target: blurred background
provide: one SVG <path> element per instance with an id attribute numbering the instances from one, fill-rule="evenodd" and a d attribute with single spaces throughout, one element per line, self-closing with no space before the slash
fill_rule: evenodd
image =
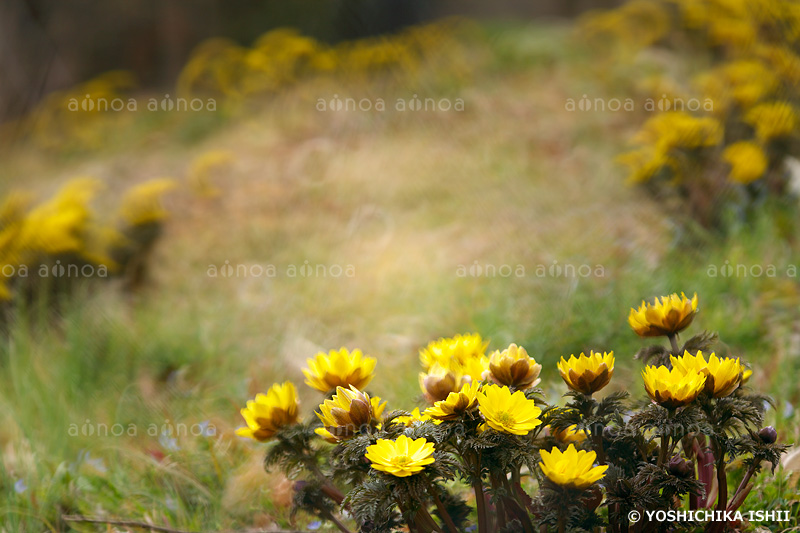
<path id="1" fill-rule="evenodd" d="M 717 352 L 742 358 L 754 372 L 748 385 L 775 398 L 767 416 L 785 442 L 797 442 L 800 358 L 800 247 L 797 210 L 800 185 L 800 4 L 793 0 L 480 1 L 476 0 L 296 0 L 280 2 L 4 0 L 0 5 L 0 480 L 2 531 L 106 531 L 104 526 L 71 522 L 68 515 L 128 518 L 189 530 L 322 530 L 313 516 L 291 515 L 291 481 L 262 469 L 264 446 L 234 436 L 245 401 L 279 381 L 298 384 L 304 417 L 312 417 L 322 397 L 302 384 L 305 359 L 345 345 L 379 360 L 371 387 L 395 409 L 425 406 L 418 383 L 419 350 L 437 338 L 475 331 L 488 341 L 489 352 L 517 342 L 543 365 L 541 385 L 555 404 L 566 390 L 555 366 L 560 357 L 591 350 L 615 350 L 617 366 L 607 392 L 623 389 L 642 395 L 640 350 L 653 342 L 638 338 L 626 323 L 631 308 L 673 292 L 699 295 L 700 312 L 682 340 L 706 330 L 719 332 Z M 776 473 L 762 472 L 751 507 L 793 510 L 790 524 L 761 524 L 774 532 L 797 526 L 799 456 L 791 453 Z"/>

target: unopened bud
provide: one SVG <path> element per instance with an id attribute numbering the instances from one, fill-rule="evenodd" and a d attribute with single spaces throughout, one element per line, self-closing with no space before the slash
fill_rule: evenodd
<path id="1" fill-rule="evenodd" d="M 758 433 L 758 435 L 762 441 L 767 444 L 771 444 L 777 441 L 777 433 L 776 429 L 772 426 L 768 426 L 761 429 Z"/>

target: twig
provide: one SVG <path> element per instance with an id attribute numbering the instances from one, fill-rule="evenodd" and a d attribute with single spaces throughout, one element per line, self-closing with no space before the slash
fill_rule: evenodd
<path id="1" fill-rule="evenodd" d="M 189 531 L 176 529 L 163 526 L 154 525 L 138 521 L 118 519 L 105 519 L 90 517 L 79 515 L 62 515 L 62 519 L 67 522 L 87 523 L 108 525 L 144 529 L 160 533 L 195 533 Z M 258 533 L 307 533 L 299 530 L 258 530 Z"/>

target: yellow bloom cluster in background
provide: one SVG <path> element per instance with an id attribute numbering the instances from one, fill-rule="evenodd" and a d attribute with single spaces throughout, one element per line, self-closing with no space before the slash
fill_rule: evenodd
<path id="1" fill-rule="evenodd" d="M 21 294 L 30 295 L 38 290 L 57 291 L 68 288 L 72 282 L 89 278 L 108 278 L 113 275 L 126 276 L 129 265 L 149 249 L 168 214 L 163 204 L 163 196 L 176 187 L 174 180 L 157 179 L 134 186 L 123 194 L 119 209 L 114 213 L 99 213 L 93 205 L 93 200 L 103 189 L 102 181 L 89 177 L 71 179 L 50 198 L 36 204 L 32 194 L 15 191 L 9 192 L 0 204 L 0 300 L 9 301 Z M 139 269 L 143 262 L 136 261 Z"/>
<path id="2" fill-rule="evenodd" d="M 235 102 L 254 95 L 275 92 L 302 79 L 320 75 L 335 74 L 345 75 L 350 79 L 378 74 L 391 74 L 406 78 L 415 76 L 425 61 L 430 61 L 433 55 L 441 59 L 436 64 L 444 68 L 453 69 L 459 55 L 455 54 L 458 23 L 451 21 L 441 21 L 409 28 L 397 34 L 345 42 L 335 46 L 330 46 L 288 28 L 269 31 L 258 38 L 252 47 L 244 47 L 225 39 L 211 39 L 198 47 L 179 76 L 178 93 L 185 96 L 208 95 L 225 97 Z"/>
<path id="3" fill-rule="evenodd" d="M 463 21 L 442 20 L 408 28 L 397 34 L 346 41 L 332 47 L 289 27 L 271 30 L 258 38 L 250 48 L 224 38 L 212 38 L 198 45 L 181 71 L 174 90 L 155 97 L 134 93 L 137 83 L 133 74 L 126 71 L 110 71 L 69 89 L 50 93 L 27 115 L 0 127 L 0 139 L 18 140 L 19 136 L 31 140 L 35 146 L 49 151 L 68 152 L 94 150 L 104 147 L 133 121 L 135 116 L 154 112 L 193 111 L 173 114 L 179 121 L 199 111 L 234 113 L 240 104 L 253 97 L 272 95 L 302 81 L 322 76 L 338 76 L 351 82 L 373 77 L 387 76 L 412 83 L 427 66 L 431 72 L 461 75 L 468 70 L 468 62 L 460 47 L 460 36 L 466 25 Z M 192 173 L 192 184 L 201 195 L 214 196 L 217 192 L 208 180 L 209 168 L 225 162 L 221 153 L 199 163 Z"/>
<path id="4" fill-rule="evenodd" d="M 759 182 L 767 183 L 772 194 L 781 195 L 787 192 L 785 161 L 795 151 L 800 139 L 800 96 L 796 90 L 800 80 L 800 11 L 793 0 L 633 0 L 614 10 L 587 14 L 579 25 L 582 37 L 595 46 L 612 46 L 617 52 L 612 57 L 631 57 L 646 47 L 693 53 L 706 69 L 682 82 L 661 79 L 658 83 L 649 83 L 650 96 L 658 101 L 657 114 L 647 120 L 638 134 L 634 136 L 632 149 L 618 157 L 618 162 L 627 169 L 629 182 L 636 184 L 651 183 L 678 193 L 687 203 L 690 213 L 704 225 L 715 224 L 717 202 L 731 201 L 720 194 L 725 187 L 740 187 Z M 757 198 L 756 192 L 747 192 L 744 198 Z M 668 92 L 664 87 L 682 87 Z"/>

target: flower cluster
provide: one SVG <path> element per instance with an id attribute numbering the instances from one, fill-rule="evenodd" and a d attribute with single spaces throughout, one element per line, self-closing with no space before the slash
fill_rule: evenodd
<path id="1" fill-rule="evenodd" d="M 442 59 L 442 67 L 453 68 L 456 26 L 451 20 L 409 28 L 395 35 L 361 39 L 331 46 L 287 28 L 272 30 L 259 37 L 252 47 L 243 47 L 228 40 L 216 38 L 200 44 L 180 74 L 178 82 L 178 92 L 183 95 L 210 94 L 238 102 L 253 95 L 274 93 L 303 79 L 328 74 L 345 74 L 350 79 L 379 74 L 414 76 L 432 53 Z"/>
<path id="2" fill-rule="evenodd" d="M 36 203 L 31 195 L 19 191 L 9 193 L 0 204 L 0 301 L 11 301 L 19 296 L 36 294 L 41 290 L 57 293 L 67 290 L 80 280 L 123 276 L 130 284 L 141 278 L 146 263 L 144 256 L 158 236 L 163 222 L 168 214 L 163 205 L 162 198 L 177 185 L 170 179 L 157 179 L 134 186 L 124 193 L 116 213 L 102 217 L 91 203 L 103 187 L 100 181 L 89 177 L 74 179 L 68 182 L 49 199 Z"/>
<path id="3" fill-rule="evenodd" d="M 796 89 L 800 80 L 800 59 L 797 28 L 800 24 L 796 3 L 791 0 L 733 0 L 722 2 L 711 0 L 633 0 L 614 10 L 587 15 L 581 25 L 583 35 L 598 47 L 615 43 L 617 52 L 612 57 L 619 58 L 644 48 L 656 46 L 696 54 L 711 65 L 688 81 L 649 77 L 639 87 L 659 101 L 658 114 L 648 120 L 633 139 L 634 145 L 630 151 L 619 156 L 619 162 L 627 168 L 630 182 L 644 185 L 657 194 L 679 195 L 689 215 L 705 226 L 719 226 L 732 203 L 740 211 L 760 201 L 767 193 L 778 200 L 790 193 L 783 160 L 795 151 L 800 138 L 800 102 Z M 704 105 L 687 106 L 687 100 L 700 102 Z M 728 188 L 736 192 L 722 195 Z"/>
<path id="4" fill-rule="evenodd" d="M 268 453 L 266 466 L 282 465 L 289 474 L 303 468 L 308 478 L 296 486 L 295 506 L 332 522 L 343 531 L 350 531 L 335 510 L 346 510 L 361 531 L 392 531 L 402 529 L 455 533 L 467 529 L 472 512 L 466 498 L 474 498 L 476 527 L 479 532 L 512 531 L 627 530 L 631 511 L 684 509 L 687 497 L 691 509 L 726 509 L 739 522 L 738 510 L 752 487 L 752 479 L 766 461 L 775 466 L 786 446 L 777 444 L 773 428 L 762 428 L 764 396 L 749 393 L 745 385 L 749 373 L 739 358 L 720 356 L 708 350 L 716 337 L 703 333 L 678 346 L 678 335 L 688 328 L 698 312 L 698 297 L 672 294 L 630 310 L 629 325 L 642 338 L 667 337 L 670 346 L 648 346 L 636 356 L 647 360 L 641 377 L 648 404 L 629 404 L 622 383 L 614 389 L 615 353 L 595 351 L 562 357 L 556 367 L 568 389 L 565 406 L 547 404 L 538 384 L 541 365 L 516 343 L 486 355 L 487 342 L 475 333 L 436 340 L 420 351 L 422 396 L 430 405 L 411 411 L 387 410 L 385 402 L 364 390 L 373 378 L 377 359 L 343 348 L 314 356 L 303 371 L 308 386 L 327 395 L 314 415 L 304 422 L 298 419 L 296 390 L 287 382 L 250 401 L 242 412 L 246 425 L 236 433 L 260 441 L 275 440 Z M 727 465 L 741 455 L 747 471 L 734 492 L 727 489 Z M 725 523 L 710 522 L 704 527 L 708 533 L 725 530 Z"/>

